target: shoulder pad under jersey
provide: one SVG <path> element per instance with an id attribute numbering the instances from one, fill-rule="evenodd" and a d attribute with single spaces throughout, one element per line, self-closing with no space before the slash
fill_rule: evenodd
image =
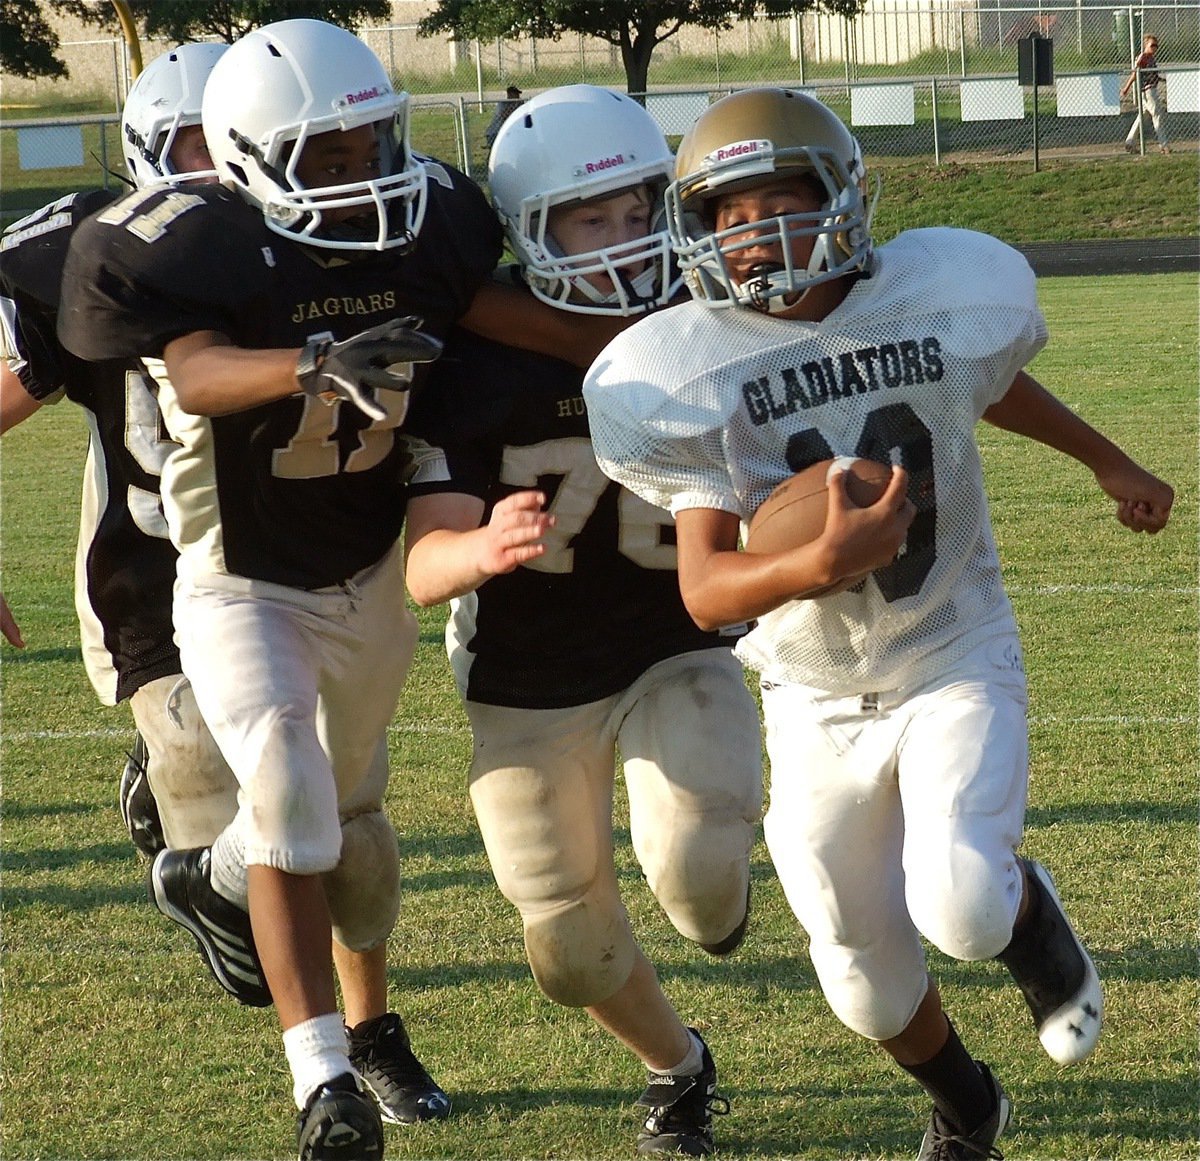
<path id="1" fill-rule="evenodd" d="M 271 267 L 262 254 L 269 241 L 260 213 L 232 192 L 216 186 L 195 186 L 188 189 L 155 188 L 133 192 L 81 224 L 71 245 L 66 266 L 59 335 L 66 347 L 87 360 L 158 354 L 169 339 L 198 330 L 228 330 L 227 320 L 237 319 L 239 306 L 258 296 Z"/>
<path id="2" fill-rule="evenodd" d="M 53 201 L 13 223 L 0 236 L 0 279 L 8 296 L 17 291 L 56 311 L 59 302 L 62 273 L 70 241 L 78 225 L 91 214 L 114 201 L 120 195 L 117 190 L 97 189 L 73 193 Z"/>

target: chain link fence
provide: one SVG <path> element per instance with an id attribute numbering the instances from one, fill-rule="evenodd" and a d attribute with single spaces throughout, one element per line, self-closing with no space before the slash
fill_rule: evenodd
<path id="1" fill-rule="evenodd" d="M 739 23 L 727 33 L 685 27 L 656 47 L 651 67 L 653 87 L 718 89 L 775 83 L 800 86 L 834 80 L 852 82 L 893 77 L 936 78 L 986 76 L 1016 72 L 1016 42 L 1034 32 L 1053 41 L 1058 71 L 1074 73 L 1130 70 L 1146 33 L 1158 36 L 1162 63 L 1183 65 L 1200 61 L 1200 5 L 1197 0 L 1153 5 L 1099 5 L 1083 0 L 1070 4 L 1003 4 L 998 0 L 867 0 L 866 10 L 853 20 L 817 11 L 790 18 Z M 402 87 L 415 94 L 473 94 L 478 102 L 497 99 L 509 83 L 531 92 L 563 83 L 582 82 L 625 88 L 625 77 L 617 47 L 594 38 L 568 34 L 557 40 L 522 38 L 487 43 L 418 36 L 418 19 L 433 7 L 429 0 L 393 0 L 394 23 L 359 31 Z M 5 106 L 19 115 L 21 103 L 71 102 L 79 112 L 118 111 L 128 86 L 127 50 L 119 39 L 64 40 L 60 51 L 71 73 L 67 80 L 5 78 Z M 146 64 L 170 45 L 149 40 L 140 46 Z"/>
<path id="2" fill-rule="evenodd" d="M 1118 93 L 1148 32 L 1159 36 L 1169 139 L 1175 149 L 1196 149 L 1200 129 L 1200 4 L 1139 8 L 904 7 L 874 0 L 870 12 L 852 21 L 823 14 L 743 25 L 723 35 L 687 28 L 658 48 L 652 66 L 653 85 L 644 100 L 673 141 L 713 99 L 740 88 L 769 83 L 804 88 L 831 106 L 852 128 L 873 164 L 927 159 L 934 164 L 996 160 L 1124 157 L 1123 143 L 1138 109 L 1138 86 L 1123 100 Z M 415 23 L 363 30 L 363 36 L 391 72 L 397 85 L 413 94 L 412 138 L 417 149 L 457 165 L 478 179 L 486 178 L 486 128 L 506 85 L 518 84 L 527 98 L 539 89 L 580 81 L 623 89 L 626 78 L 614 48 L 585 38 L 507 41 L 489 45 L 417 38 Z M 117 115 L 120 99 L 112 97 L 113 115 L 73 115 L 24 121 L 12 104 L 0 128 L 0 216 L 5 224 L 67 190 L 115 182 L 123 172 Z M 1017 42 L 1033 33 L 1054 41 L 1054 82 L 1035 90 L 1017 80 Z M 95 76 L 123 93 L 124 57 L 120 42 L 90 41 L 82 46 Z M 1147 117 L 1137 151 L 1155 145 Z M 164 46 L 143 46 L 147 62 Z M 17 100 L 6 81 L 6 103 Z"/>
<path id="3" fill-rule="evenodd" d="M 852 19 L 816 12 L 793 18 L 740 23 L 726 34 L 685 27 L 656 48 L 651 68 L 654 87 L 681 88 L 703 85 L 718 88 L 777 83 L 798 86 L 837 78 L 846 82 L 893 77 L 964 77 L 1016 71 L 1017 40 L 1034 33 L 1054 41 L 1057 60 L 1065 71 L 1130 70 L 1146 33 L 1159 36 L 1163 63 L 1200 61 L 1200 10 L 1195 3 L 1145 7 L 1023 5 L 930 3 L 912 5 L 911 0 L 869 0 L 865 13 Z M 618 49 L 605 41 L 570 35 L 556 41 L 525 38 L 488 43 L 446 43 L 448 73 L 430 75 L 428 57 L 414 25 L 364 30 L 362 35 L 414 93 L 453 79 L 452 89 L 475 92 L 479 100 L 514 83 L 526 91 L 577 81 L 624 88 L 625 78 Z"/>

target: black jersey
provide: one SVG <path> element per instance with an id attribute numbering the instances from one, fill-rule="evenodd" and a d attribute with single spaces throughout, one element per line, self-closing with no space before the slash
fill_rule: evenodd
<path id="1" fill-rule="evenodd" d="M 413 251 L 350 256 L 303 246 L 268 229 L 259 210 L 223 187 L 137 191 L 91 219 L 77 234 L 68 260 L 59 333 L 65 345 L 86 359 L 138 354 L 156 359 L 173 339 L 197 331 L 220 332 L 241 348 L 297 348 L 316 336 L 344 339 L 396 316 L 419 315 L 426 331 L 441 337 L 464 311 L 500 256 L 500 225 L 477 186 L 452 169 L 429 161 L 428 201 L 424 222 Z M 184 414 L 160 364 L 153 363 L 167 428 L 181 445 L 164 472 L 164 502 L 173 537 L 191 574 L 228 573 L 303 588 L 337 585 L 384 556 L 402 527 L 407 451 L 395 435 L 408 401 L 383 390 L 379 394 L 390 415 L 374 422 L 344 400 L 331 406 L 302 394 L 224 416 L 199 417 Z"/>
<path id="2" fill-rule="evenodd" d="M 159 495 L 160 470 L 171 448 L 143 367 L 135 359 L 87 363 L 62 349 L 55 332 L 64 264 L 70 239 L 81 220 L 115 200 L 114 191 L 96 190 L 64 197 L 12 225 L 0 239 L 0 291 L 10 332 L 10 366 L 31 396 L 45 403 L 62 394 L 85 409 L 90 436 L 85 472 L 75 585 L 85 668 L 102 703 L 122 701 L 151 680 L 180 672 L 179 654 L 173 640 L 171 605 L 177 555 L 169 539 Z"/>
<path id="3" fill-rule="evenodd" d="M 593 702 L 626 688 L 651 665 L 682 652 L 733 644 L 732 637 L 700 631 L 685 609 L 678 587 L 674 526 L 669 516 L 603 476 L 594 458 L 582 393 L 582 370 L 568 363 L 504 346 L 455 329 L 441 360 L 433 366 L 430 389 L 417 400 L 407 430 L 443 453 L 445 470 L 421 471 L 412 484 L 412 495 L 454 491 L 483 498 L 489 510 L 503 496 L 525 489 L 543 489 L 557 524 L 545 535 L 546 553 L 512 572 L 489 579 L 478 590 L 454 602 L 447 639 L 455 672 L 471 701 L 525 708 L 553 708 Z"/>

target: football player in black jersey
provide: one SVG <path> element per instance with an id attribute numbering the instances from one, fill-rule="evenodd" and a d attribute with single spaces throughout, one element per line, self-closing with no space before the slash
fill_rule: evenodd
<path id="1" fill-rule="evenodd" d="M 715 954 L 729 954 L 745 934 L 749 894 L 749 855 L 761 809 L 761 765 L 757 708 L 730 649 L 737 636 L 697 629 L 679 597 L 672 520 L 603 476 L 593 455 L 577 366 L 457 332 L 431 373 L 431 388 L 415 402 L 408 429 L 419 440 L 406 527 L 408 584 L 421 606 L 453 599 L 447 646 L 475 739 L 469 790 L 497 883 L 522 916 L 529 962 L 540 989 L 556 1003 L 581 1007 L 636 1055 L 649 1071 L 638 1151 L 700 1155 L 713 1150 L 712 1112 L 727 1110 L 708 1047 L 677 1015 L 631 931 L 614 868 L 612 804 L 617 749 L 623 755 L 634 849 L 655 896 L 679 932 Z M 540 93 L 500 130 L 489 161 L 490 186 L 529 293 L 580 320 L 582 314 L 628 316 L 648 303 L 666 306 L 675 287 L 666 237 L 650 225 L 674 163 L 661 131 L 644 108 L 625 95 L 582 84 Z"/>
<path id="2" fill-rule="evenodd" d="M 159 476 L 172 443 L 164 432 L 147 371 L 136 358 L 88 363 L 63 350 L 54 336 L 62 269 L 72 231 L 89 213 L 110 203 L 115 195 L 97 191 L 62 199 L 13 226 L 5 235 L 0 261 L 8 360 L 0 369 L 0 430 L 12 427 L 62 391 L 86 409 L 91 433 L 81 534 L 86 549 L 78 554 L 77 594 L 88 674 L 104 702 L 128 699 L 140 730 L 121 779 L 121 813 L 138 847 L 153 855 L 164 844 L 184 850 L 211 843 L 236 814 L 237 783 L 200 714 L 174 645 L 171 604 L 178 554 L 170 541 L 159 498 Z M 188 44 L 160 55 L 136 80 L 122 114 L 126 164 L 135 185 L 143 188 L 211 180 L 216 176 L 200 124 L 203 84 L 225 45 Z M 375 1030 L 368 1067 L 388 1118 L 412 1120 L 446 1102 L 413 1055 L 396 1016 L 388 1016 L 381 950 L 352 951 L 333 944 L 347 1018 Z M 216 959 L 213 973 L 240 1001 L 258 1005 L 271 999 L 259 976 Z M 368 859 L 361 856 L 330 873 L 335 902 L 345 894 L 336 888 L 347 875 L 373 875 Z M 387 779 L 386 741 L 381 738 L 373 759 L 373 778 Z M 358 823 L 355 836 L 381 830 L 378 818 Z M 0 621 L 4 637 L 20 647 L 16 624 Z M 233 940 L 246 919 L 235 910 Z"/>
<path id="3" fill-rule="evenodd" d="M 410 1052 L 404 1027 L 394 1013 L 344 1028 L 329 958 L 331 923 L 339 945 L 373 956 L 381 995 L 386 994 L 386 945 L 399 905 L 398 849 L 381 804 L 387 775 L 376 763 L 417 639 L 395 544 L 403 521 L 408 451 L 397 438 L 412 381 L 495 266 L 500 250 L 499 225 L 478 188 L 447 166 L 413 155 L 409 147 L 407 95 L 395 92 L 380 62 L 356 36 L 323 21 L 287 20 L 250 33 L 229 49 L 212 73 L 203 104 L 203 126 L 223 185 L 203 189 L 135 192 L 79 229 L 68 260 L 59 333 L 67 347 L 88 360 L 143 355 L 153 369 L 166 426 L 178 445 L 164 465 L 162 494 L 172 539 L 180 553 L 174 615 L 184 670 L 240 785 L 239 813 L 209 849 L 160 853 L 151 873 L 158 907 L 200 938 L 213 966 L 233 979 L 261 970 L 280 1018 L 298 1108 L 300 1157 L 382 1156 L 383 1138 L 375 1103 L 359 1089 L 362 1079 L 390 1108 L 407 1101 L 409 1119 L 445 1116 L 450 1103 Z M 250 913 L 234 952 L 206 932 L 214 919 L 231 932 L 240 906 Z M 410 1074 L 375 1067 L 407 1050 Z"/>
<path id="4" fill-rule="evenodd" d="M 83 218 L 113 201 L 114 194 L 101 190 L 65 198 L 18 222 L 5 235 L 0 257 L 6 360 L 0 371 L 0 430 L 7 430 L 62 393 L 86 409 L 90 436 L 76 593 L 88 673 L 103 702 L 129 700 L 140 732 L 122 777 L 121 810 L 135 842 L 150 855 L 164 846 L 184 850 L 210 844 L 237 813 L 237 782 L 202 719 L 174 644 L 171 606 L 178 554 L 170 541 L 159 498 L 159 476 L 172 443 L 164 431 L 148 373 L 137 358 L 88 363 L 64 350 L 55 337 L 62 269 L 70 237 Z M 135 185 L 142 188 L 208 181 L 216 177 L 200 124 L 203 84 L 226 45 L 188 44 L 162 54 L 137 78 L 121 114 L 127 167 Z M 333 943 L 347 1018 L 374 1031 L 362 1054 L 388 1119 L 414 1119 L 449 1107 L 445 1098 L 413 1055 L 398 1017 L 388 1014 L 381 950 L 349 950 Z M 243 1003 L 263 1004 L 271 1000 L 257 973 L 246 974 L 237 960 L 213 963 L 214 973 Z M 359 856 L 329 874 L 331 895 L 341 900 L 346 876 L 373 877 L 369 854 Z M 381 738 L 371 762 L 375 781 L 387 779 L 386 741 Z M 377 819 L 367 819 L 356 830 L 374 844 L 383 830 Z M 20 648 L 19 632 L 10 616 L 0 626 L 6 639 Z M 245 916 L 234 913 L 234 940 Z"/>
<path id="5" fill-rule="evenodd" d="M 181 670 L 170 617 L 176 558 L 159 502 L 159 472 L 170 447 L 142 367 L 135 359 L 90 365 L 64 351 L 55 335 L 63 266 L 73 229 L 87 216 L 115 200 L 117 193 L 103 189 L 65 196 L 10 226 L 0 244 L 0 296 L 4 301 L 5 364 L 0 369 L 0 432 L 13 428 L 48 402 L 65 396 L 84 407 L 90 435 L 76 572 L 76 596 L 86 670 L 101 701 L 109 706 L 128 700 L 140 734 L 121 779 L 120 806 L 136 846 L 151 857 L 164 845 L 191 847 L 211 842 L 236 811 L 236 782 L 199 716 Z M 139 187 L 216 179 L 199 120 L 204 82 L 226 45 L 189 43 L 159 55 L 137 78 L 122 109 L 122 140 L 129 177 Z"/>

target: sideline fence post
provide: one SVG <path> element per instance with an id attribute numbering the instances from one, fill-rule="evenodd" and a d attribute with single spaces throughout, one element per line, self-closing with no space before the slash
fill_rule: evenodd
<path id="1" fill-rule="evenodd" d="M 933 143 L 935 167 L 939 167 L 941 162 L 940 151 L 939 120 L 937 78 L 931 79 L 931 105 L 933 124 Z"/>
<path id="2" fill-rule="evenodd" d="M 1033 105 L 1033 144 L 1035 173 L 1040 170 L 1039 147 L 1039 85 L 1052 85 L 1054 80 L 1053 57 L 1054 43 L 1052 39 L 1043 37 L 1036 31 L 1029 36 L 1020 38 L 1018 42 L 1018 84 L 1032 87 Z"/>
<path id="3" fill-rule="evenodd" d="M 1035 71 L 1035 77 L 1032 90 L 1033 102 L 1033 145 L 1034 167 L 1035 172 L 1039 172 L 1040 168 L 1039 159 L 1039 90 Z"/>
<path id="4" fill-rule="evenodd" d="M 457 123 L 456 128 L 456 133 L 460 158 L 460 167 L 465 175 L 473 179 L 471 164 L 470 143 L 465 99 L 460 95 L 456 102 Z"/>

